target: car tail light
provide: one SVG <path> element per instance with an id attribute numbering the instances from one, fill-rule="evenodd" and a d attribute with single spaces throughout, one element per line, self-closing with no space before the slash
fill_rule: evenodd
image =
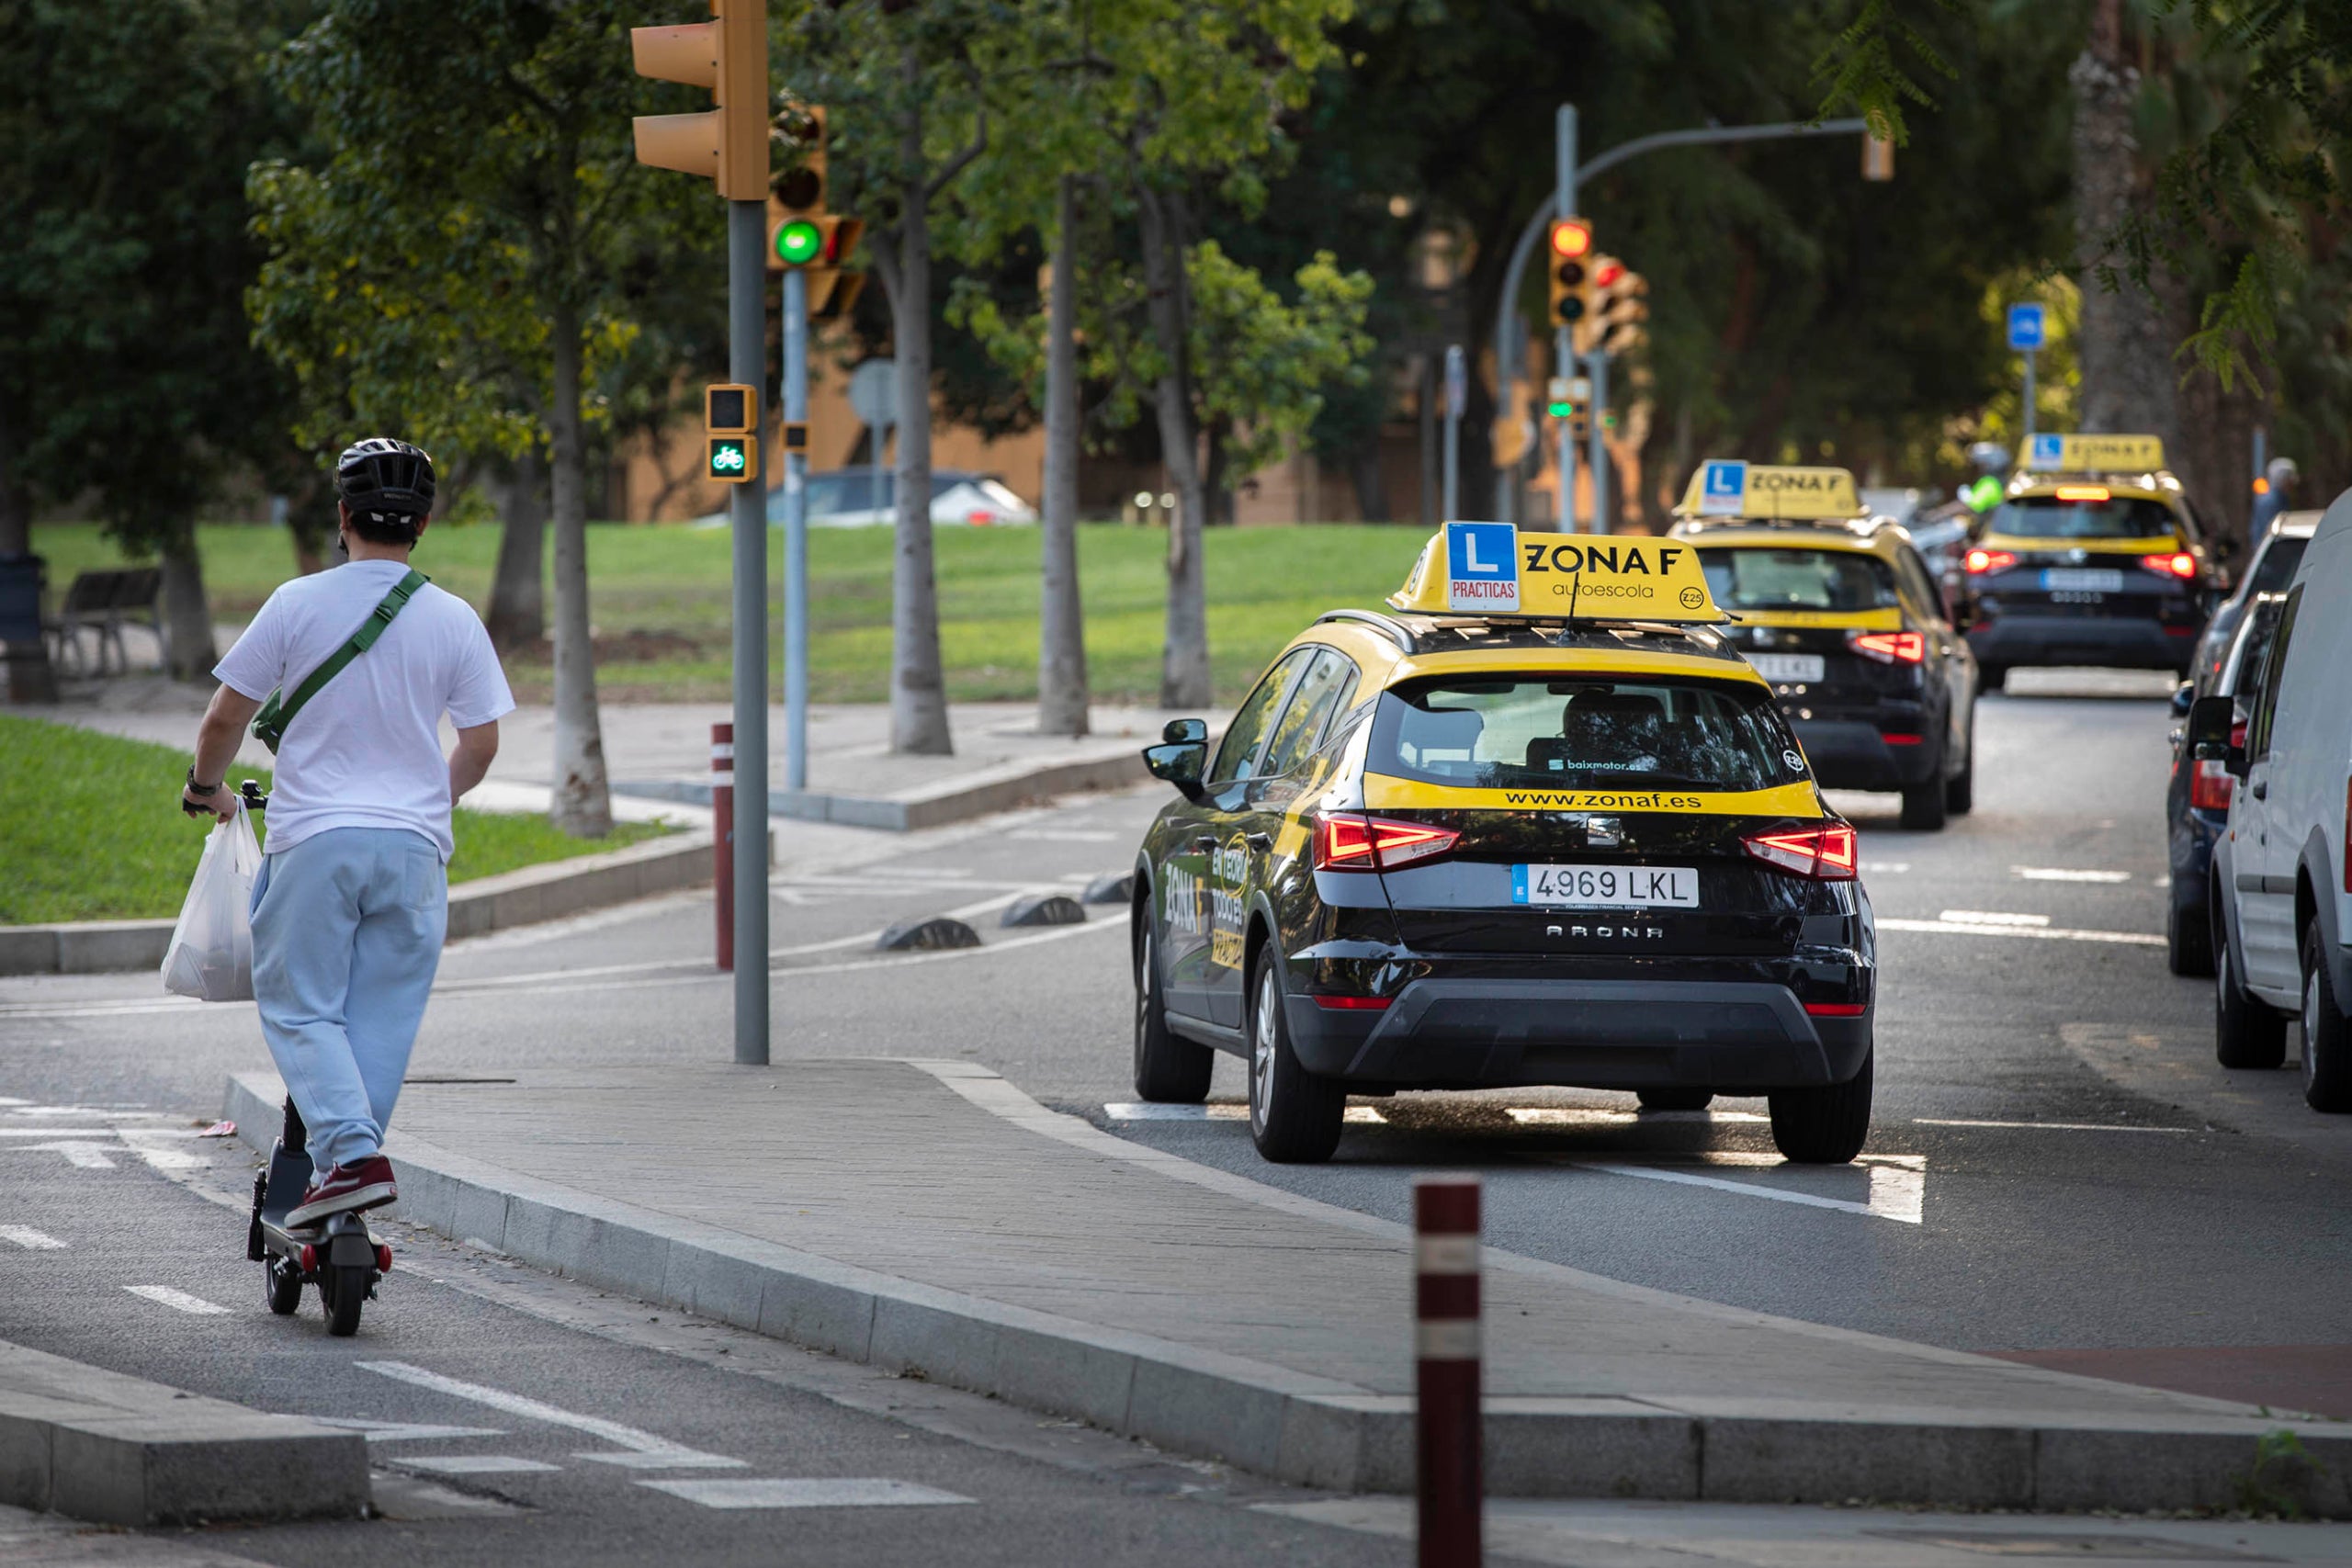
<path id="1" fill-rule="evenodd" d="M 1451 852 L 1459 839 L 1459 830 L 1350 813 L 1329 813 L 1316 818 L 1316 867 L 1319 870 L 1388 870 L 1430 859 Z"/>
<path id="2" fill-rule="evenodd" d="M 2112 499 L 2109 487 L 2097 485 L 2061 485 L 2056 488 L 2056 498 L 2062 502 L 2105 502 Z"/>
<path id="3" fill-rule="evenodd" d="M 1319 1008 L 1330 1010 L 1381 1010 L 1389 1008 L 1394 998 L 1385 997 L 1328 995 L 1318 995 L 1314 998 Z"/>
<path id="4" fill-rule="evenodd" d="M 1963 565 L 1966 572 L 1973 575 L 1981 575 L 2004 570 L 2017 564 L 2018 558 L 2012 551 L 1973 548 L 1964 555 Z"/>
<path id="5" fill-rule="evenodd" d="M 1749 856 L 1794 874 L 1825 880 L 1851 880 L 1857 873 L 1857 835 L 1852 826 L 1841 823 L 1832 826 L 1744 837 L 1743 845 Z"/>
<path id="6" fill-rule="evenodd" d="M 1924 743 L 1924 737 L 1916 733 L 1883 732 L 1882 739 L 1886 744 L 1901 746 L 1915 746 Z"/>
<path id="7" fill-rule="evenodd" d="M 2227 812 L 2233 799 L 2234 780 L 2227 771 L 2225 762 L 2219 760 L 2195 761 L 2192 772 L 2189 803 L 2193 808 Z M 2230 743 L 2235 748 L 2245 745 L 2247 726 L 2243 720 L 2233 726 Z"/>
<path id="8" fill-rule="evenodd" d="M 2197 573 L 2197 562 L 2193 556 L 2186 552 L 2156 553 L 2142 557 L 2139 563 L 2143 569 L 2157 575 L 2183 581 L 2193 579 Z"/>
<path id="9" fill-rule="evenodd" d="M 1849 645 L 1855 651 L 1882 663 L 1918 664 L 1923 662 L 1925 654 L 1924 634 L 1915 631 L 1883 633 L 1849 632 L 1846 635 Z"/>
<path id="10" fill-rule="evenodd" d="M 1817 1017 L 1853 1018 L 1863 1016 L 1867 1010 L 1867 1004 L 1860 1003 L 1807 1002 L 1803 1005 L 1807 1015 Z"/>

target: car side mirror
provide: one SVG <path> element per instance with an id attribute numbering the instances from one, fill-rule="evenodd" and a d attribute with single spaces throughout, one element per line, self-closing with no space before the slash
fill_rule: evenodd
<path id="1" fill-rule="evenodd" d="M 2183 681 L 2176 689 L 2170 701 L 2170 716 L 2176 718 L 2186 718 L 2195 698 L 2195 683 L 2190 681 Z"/>
<path id="2" fill-rule="evenodd" d="M 1197 718 L 1179 718 L 1168 722 L 1163 728 L 1162 742 L 1173 744 L 1204 743 L 1207 739 L 1207 727 L 1204 720 Z"/>
<path id="3" fill-rule="evenodd" d="M 2235 700 L 2228 695 L 2211 695 L 2193 700 L 2188 713 L 2187 739 L 2195 761 L 2222 761 L 2226 771 L 2234 776 L 2243 776 L 2247 767 L 2245 748 L 2232 744 L 2231 736 L 2236 722 Z"/>
<path id="4" fill-rule="evenodd" d="M 1208 752 L 1204 738 L 1186 740 L 1171 741 L 1146 748 L 1142 753 L 1149 773 L 1174 785 L 1188 800 L 1198 802 L 1205 794 L 1202 782 Z M 1179 724 L 1200 725 L 1199 720 L 1179 720 L 1168 727 L 1172 729 Z"/>

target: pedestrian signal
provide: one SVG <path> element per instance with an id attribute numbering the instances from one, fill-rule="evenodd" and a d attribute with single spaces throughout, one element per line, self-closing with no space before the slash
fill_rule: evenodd
<path id="1" fill-rule="evenodd" d="M 744 434 L 707 436 L 707 478 L 717 482 L 741 484 L 756 479 L 758 471 L 758 449 L 754 437 Z"/>

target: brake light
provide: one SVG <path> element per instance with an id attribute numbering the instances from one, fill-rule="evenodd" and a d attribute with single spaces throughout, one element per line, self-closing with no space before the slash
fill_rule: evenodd
<path id="1" fill-rule="evenodd" d="M 1350 813 L 1331 813 L 1316 819 L 1316 869 L 1339 871 L 1395 869 L 1450 852 L 1459 839 L 1459 830 Z"/>
<path id="2" fill-rule="evenodd" d="M 1849 647 L 1864 656 L 1883 663 L 1922 663 L 1925 658 L 1924 635 L 1917 630 L 1887 633 L 1848 632 L 1847 639 Z"/>
<path id="3" fill-rule="evenodd" d="M 2056 498 L 2063 502 L 2104 502 L 2112 499 L 2109 487 L 2095 485 L 2062 485 L 2056 488 Z"/>
<path id="4" fill-rule="evenodd" d="M 1804 1006 L 1804 1011 L 1810 1016 L 1819 1017 L 1849 1018 L 1861 1017 L 1867 1010 L 1867 1004 L 1851 1003 L 1807 1002 Z"/>
<path id="5" fill-rule="evenodd" d="M 1885 744 L 1905 746 L 1924 744 L 1924 737 L 1916 733 L 1883 732 L 1882 738 Z"/>
<path id="6" fill-rule="evenodd" d="M 1856 875 L 1858 840 L 1854 828 L 1842 823 L 1819 829 L 1797 829 L 1743 838 L 1744 848 L 1751 857 L 1795 874 L 1824 880 L 1850 880 Z"/>
<path id="7" fill-rule="evenodd" d="M 1329 995 L 1319 995 L 1314 998 L 1318 1007 L 1328 1010 L 1383 1010 L 1390 1006 L 1394 998 L 1386 997 Z"/>
<path id="8" fill-rule="evenodd" d="M 2016 565 L 2018 558 L 2012 551 L 1972 548 L 1965 555 L 1963 564 L 1966 573 L 1979 575 L 2003 570 Z"/>
<path id="9" fill-rule="evenodd" d="M 2226 812 L 2233 799 L 2234 780 L 2227 771 L 2225 762 L 2219 760 L 2195 761 L 2192 771 L 2189 803 L 2193 808 Z M 2232 728 L 2230 744 L 2234 747 L 2244 747 L 2247 728 L 2245 721 L 2238 721 Z"/>
<path id="10" fill-rule="evenodd" d="M 2197 573 L 2197 562 L 2193 556 L 2186 552 L 2155 553 L 2139 558 L 2142 569 L 2158 575 L 2181 580 L 2193 579 Z"/>

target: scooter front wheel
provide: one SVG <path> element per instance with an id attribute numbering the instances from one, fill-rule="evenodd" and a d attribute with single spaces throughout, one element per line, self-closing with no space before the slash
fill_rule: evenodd
<path id="1" fill-rule="evenodd" d="M 298 1311 L 300 1300 L 302 1278 L 299 1269 L 281 1258 L 270 1258 L 265 1261 L 265 1295 L 268 1310 L 276 1315 L 290 1315 Z"/>
<path id="2" fill-rule="evenodd" d="M 319 1271 L 322 1299 L 327 1314 L 329 1334 L 339 1338 L 352 1337 L 357 1330 L 363 1306 L 371 1283 L 371 1270 L 363 1266 L 322 1266 Z"/>

